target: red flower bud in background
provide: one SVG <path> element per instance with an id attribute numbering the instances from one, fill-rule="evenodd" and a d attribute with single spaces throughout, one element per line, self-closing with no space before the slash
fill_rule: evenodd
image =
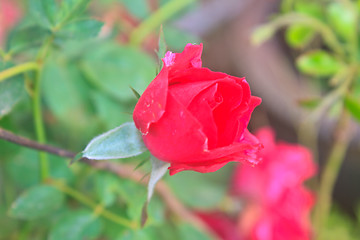
<path id="1" fill-rule="evenodd" d="M 218 211 L 214 211 L 212 212 L 196 212 L 197 216 L 199 216 L 204 222 L 220 239 L 225 240 L 241 240 L 241 238 L 238 232 L 237 226 L 236 223 L 236 219 L 234 219 L 230 217 L 224 213 Z"/>
<path id="2" fill-rule="evenodd" d="M 281 142 L 276 144 L 273 130 L 266 128 L 259 131 L 256 135 L 260 141 L 264 144 L 264 148 L 259 155 L 264 159 L 256 168 L 245 166 L 240 166 L 237 168 L 233 179 L 232 192 L 248 200 L 247 204 L 240 216 L 239 225 L 239 230 L 246 239 L 259 240 L 303 240 L 310 239 L 311 233 L 309 214 L 314 202 L 314 197 L 303 185 L 304 181 L 314 175 L 316 171 L 316 167 L 312 160 L 312 156 L 309 150 L 302 146 Z"/>
<path id="3" fill-rule="evenodd" d="M 170 162 L 170 175 L 185 170 L 192 170 L 205 173 L 215 171 L 231 161 L 247 162 L 254 166 L 259 160 L 256 154 L 261 147 L 259 142 L 247 129 L 251 114 L 255 107 L 260 104 L 261 98 L 251 96 L 250 87 L 244 78 L 238 78 L 219 72 L 215 72 L 203 67 L 201 59 L 202 45 L 196 45 L 188 44 L 182 53 L 167 52 L 163 60 L 164 66 L 156 78 L 152 81 L 139 100 L 134 110 L 133 117 L 136 127 L 141 131 L 145 145 L 154 156 L 163 161 Z"/>
<path id="4" fill-rule="evenodd" d="M 7 33 L 17 22 L 20 18 L 22 14 L 20 9 L 15 0 L 0 0 L 0 46 L 2 45 Z"/>

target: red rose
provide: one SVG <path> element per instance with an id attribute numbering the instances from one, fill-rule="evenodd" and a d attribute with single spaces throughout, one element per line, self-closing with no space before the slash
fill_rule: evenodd
<path id="1" fill-rule="evenodd" d="M 306 148 L 299 145 L 282 142 L 276 142 L 274 132 L 269 128 L 263 128 L 257 132 L 256 136 L 263 143 L 264 148 L 259 155 L 263 160 L 256 168 L 252 168 L 245 166 L 239 166 L 235 172 L 232 183 L 232 193 L 247 199 L 247 203 L 240 216 L 239 223 L 240 232 L 245 235 L 246 239 L 257 240 L 285 240 L 289 239 L 296 240 L 304 240 L 311 239 L 311 229 L 309 217 L 311 209 L 314 203 L 314 197 L 312 193 L 303 186 L 304 181 L 313 176 L 316 172 L 316 166 L 313 162 L 311 152 Z"/>
<path id="2" fill-rule="evenodd" d="M 133 117 L 136 126 L 143 135 L 144 143 L 152 154 L 159 159 L 170 163 L 170 175 L 185 170 L 192 170 L 205 173 L 215 171 L 231 161 L 238 161 L 247 162 L 253 165 L 258 162 L 256 154 L 261 145 L 255 137 L 248 132 L 247 127 L 252 111 L 261 102 L 260 98 L 251 96 L 249 85 L 244 78 L 238 78 L 219 72 L 213 72 L 206 68 L 201 67 L 202 44 L 198 45 L 188 44 L 182 53 L 167 52 L 163 60 L 164 66 L 156 78 L 152 81 L 139 100 L 134 110 Z"/>

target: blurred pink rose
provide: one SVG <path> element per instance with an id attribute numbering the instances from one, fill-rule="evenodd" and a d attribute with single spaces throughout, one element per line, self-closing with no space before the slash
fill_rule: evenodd
<path id="1" fill-rule="evenodd" d="M 298 145 L 281 142 L 276 144 L 274 134 L 272 130 L 268 128 L 263 128 L 256 135 L 259 140 L 264 145 L 264 149 L 260 154 L 263 160 L 258 166 L 254 167 L 244 166 L 240 166 L 236 169 L 233 180 L 231 191 L 235 194 L 247 199 L 247 204 L 240 216 L 239 225 L 239 231 L 246 236 L 246 239 L 259 240 L 303 240 L 310 239 L 311 233 L 309 218 L 309 214 L 314 202 L 314 197 L 308 190 L 303 187 L 303 182 L 315 174 L 316 170 L 316 166 L 312 160 L 312 156 L 308 149 Z"/>
<path id="2" fill-rule="evenodd" d="M 214 212 L 197 212 L 197 214 L 206 224 L 220 239 L 225 240 L 239 240 L 240 238 L 237 228 L 236 219 L 233 219 L 224 213 L 216 211 L 212 211 Z"/>
<path id="3" fill-rule="evenodd" d="M 16 1 L 12 0 L 0 0 L 0 47 L 4 43 L 7 33 L 18 21 L 21 17 L 22 14 L 20 9 Z"/>

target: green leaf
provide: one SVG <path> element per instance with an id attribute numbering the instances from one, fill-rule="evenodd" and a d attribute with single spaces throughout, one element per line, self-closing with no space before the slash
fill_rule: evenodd
<path id="1" fill-rule="evenodd" d="M 153 195 L 156 184 L 164 175 L 167 171 L 170 164 L 166 162 L 158 160 L 158 159 L 153 156 L 151 156 L 150 161 L 151 159 L 152 168 L 150 178 L 148 184 L 147 191 L 148 191 L 147 195 L 147 199 L 142 211 L 142 215 L 141 224 L 143 227 L 147 219 L 147 206 L 149 203 Z"/>
<path id="2" fill-rule="evenodd" d="M 117 190 L 118 195 L 127 205 L 127 207 L 126 212 L 129 217 L 130 218 L 136 221 L 140 221 L 141 213 L 143 205 L 146 200 L 146 188 L 138 183 L 133 182 L 133 181 L 122 179 L 119 183 L 119 187 Z"/>
<path id="3" fill-rule="evenodd" d="M 16 155 L 13 156 L 6 161 L 5 168 L 10 180 L 15 183 L 17 187 L 22 188 L 27 188 L 35 185 L 40 183 L 40 175 L 38 155 L 37 151 L 25 148 L 20 148 L 22 149 L 17 150 Z M 74 175 L 68 166 L 66 161 L 62 158 L 57 156 L 49 155 L 50 170 L 50 174 L 53 178 L 65 180 L 70 183 L 74 179 Z"/>
<path id="4" fill-rule="evenodd" d="M 134 231 L 129 230 L 124 232 L 120 237 L 119 239 L 124 240 L 133 240 L 137 239 L 146 240 L 155 240 L 153 233 L 150 228 L 144 228 L 146 229 L 142 229 Z"/>
<path id="5" fill-rule="evenodd" d="M 327 14 L 328 20 L 332 27 L 343 39 L 348 40 L 353 39 L 355 35 L 356 31 L 356 11 L 353 9 L 345 5 L 338 2 L 333 2 L 328 5 L 327 10 Z"/>
<path id="6" fill-rule="evenodd" d="M 144 19 L 150 15 L 150 11 L 149 4 L 147 1 L 148 0 L 118 0 L 121 1 L 123 3 L 128 11 L 137 18 L 142 19 Z"/>
<path id="7" fill-rule="evenodd" d="M 75 178 L 74 174 L 69 167 L 67 161 L 62 157 L 57 156 L 53 155 L 49 155 L 50 167 L 50 175 L 55 179 L 59 179 L 64 180 L 67 182 L 72 182 Z M 38 157 L 38 154 L 36 154 L 36 157 Z"/>
<path id="8" fill-rule="evenodd" d="M 314 50 L 316 51 L 309 52 L 302 55 L 298 58 L 296 62 L 297 66 L 302 73 L 308 74 L 314 76 L 328 76 L 336 74 L 340 69 L 341 69 L 342 65 L 335 57 L 331 55 L 327 52 L 322 50 Z"/>
<path id="9" fill-rule="evenodd" d="M 106 207 L 111 205 L 115 202 L 116 198 L 117 190 L 119 186 L 118 179 L 115 175 L 103 172 L 104 173 L 97 173 L 95 179 L 95 187 L 96 193 L 102 205 Z"/>
<path id="10" fill-rule="evenodd" d="M 117 101 L 98 91 L 91 92 L 91 99 L 95 108 L 97 115 L 104 124 L 107 129 L 111 129 L 116 127 L 123 123 L 127 122 L 132 121 L 132 112 L 134 108 L 133 104 L 129 104 L 121 103 Z"/>
<path id="11" fill-rule="evenodd" d="M 86 129 L 86 127 L 94 122 L 89 121 L 91 116 L 88 106 L 88 99 L 86 99 L 87 95 L 83 95 L 81 91 L 87 90 L 84 79 L 82 79 L 76 67 L 71 65 L 65 61 L 52 59 L 48 59 L 44 66 L 42 77 L 42 93 L 46 104 L 53 114 L 63 123 L 72 128 L 73 132 L 75 130 L 79 131 Z"/>
<path id="12" fill-rule="evenodd" d="M 9 210 L 9 215 L 15 218 L 27 220 L 31 220 L 39 218 L 44 217 L 52 213 L 62 205 L 64 200 L 64 196 L 61 192 L 54 188 L 50 186 L 44 185 L 38 185 L 34 187 L 21 194 L 11 206 Z"/>
<path id="13" fill-rule="evenodd" d="M 18 187 L 22 188 L 26 188 L 40 183 L 40 177 L 39 164 L 38 155 L 36 151 L 23 148 L 23 149 L 19 150 L 15 156 L 8 159 L 5 166 L 7 172 L 10 180 L 15 183 Z"/>
<path id="14" fill-rule="evenodd" d="M 313 38 L 315 34 L 315 32 L 310 28 L 306 26 L 302 25 L 291 25 L 286 31 L 286 35 L 285 35 L 287 43 L 292 47 L 301 48 L 305 47 Z"/>
<path id="15" fill-rule="evenodd" d="M 82 68 L 89 81 L 100 89 L 104 91 L 111 96 L 121 101 L 127 101 L 134 100 L 133 94 L 129 86 L 130 86 L 136 90 L 141 94 L 152 80 L 155 76 L 155 71 L 156 67 L 154 61 L 147 55 L 134 48 L 121 46 L 111 43 L 103 43 L 88 53 L 85 57 Z"/>
<path id="16" fill-rule="evenodd" d="M 19 226 L 19 221 L 18 221 L 7 216 L 6 211 L 7 210 L 4 205 L 6 204 L 2 204 L 2 206 L 0 206 L 0 227 L 1 225 L 0 234 L 0 239 L 12 239 L 8 236 L 10 236 L 15 232 L 16 232 Z"/>
<path id="17" fill-rule="evenodd" d="M 348 216 L 336 208 L 335 208 L 331 210 L 330 214 L 326 220 L 326 227 L 325 227 L 320 240 L 339 240 L 337 239 L 346 240 L 357 240 L 359 235 L 358 231 L 358 227 L 355 225 L 353 220 Z"/>
<path id="18" fill-rule="evenodd" d="M 102 227 L 100 220 L 96 218 L 96 217 L 92 212 L 85 210 L 76 210 L 78 211 L 73 211 L 66 213 L 63 217 L 59 219 L 51 229 L 48 238 L 50 240 L 75 240 L 92 239 L 96 239 L 100 235 Z"/>
<path id="19" fill-rule="evenodd" d="M 16 104 L 17 103 L 24 97 L 24 93 L 25 93 L 23 76 L 21 75 L 17 75 L 19 76 L 12 77 L 0 82 L 0 118 L 4 116 L 9 113 Z M 0 66 L 0 71 L 6 69 L 0 65 Z"/>
<path id="20" fill-rule="evenodd" d="M 122 158 L 126 158 L 138 155 L 146 151 L 147 149 L 144 144 L 142 140 L 141 133 L 138 131 L 133 122 L 128 122 L 130 123 L 125 123 L 118 127 L 100 135 L 94 138 L 87 146 L 83 152 L 83 157 L 95 160 L 115 159 Z"/>
<path id="21" fill-rule="evenodd" d="M 66 68 L 65 63 L 57 62 L 54 60 L 50 59 L 45 64 L 42 76 L 42 85 L 43 93 L 45 101 L 56 117 L 61 118 L 66 118 L 72 114 L 75 114 L 77 110 L 83 108 L 81 105 L 81 100 L 80 100 Z"/>
<path id="22" fill-rule="evenodd" d="M 300 1 L 295 1 L 294 8 L 296 12 L 300 13 L 317 18 L 317 19 L 321 20 L 324 16 L 323 11 L 324 13 L 323 8 L 324 8 L 320 2 L 316 2 L 311 0 L 305 0 Z"/>
<path id="23" fill-rule="evenodd" d="M 81 17 L 82 13 L 85 11 L 90 0 L 63 0 L 61 1 L 60 10 L 58 16 L 58 23 L 65 24 L 73 20 L 77 17 Z"/>
<path id="24" fill-rule="evenodd" d="M 216 172 L 204 174 L 196 172 L 186 171 L 181 172 L 169 177 L 164 178 L 179 199 L 187 205 L 194 208 L 201 209 L 206 209 L 213 208 L 222 201 L 226 193 L 226 189 L 225 187 L 228 183 L 228 177 L 230 173 L 232 163 L 227 165 L 230 165 L 221 169 Z M 194 185 L 195 182 L 197 187 L 189 187 Z"/>
<path id="25" fill-rule="evenodd" d="M 30 0 L 29 3 L 30 14 L 39 26 L 41 26 L 47 29 L 51 29 L 54 24 L 54 17 L 56 14 L 57 10 L 57 6 L 54 0 Z"/>
<path id="26" fill-rule="evenodd" d="M 39 48 L 40 46 L 51 33 L 51 32 L 45 29 L 35 25 L 26 23 L 26 21 L 31 21 L 28 19 L 24 19 L 20 25 L 12 30 L 9 35 L 8 40 L 6 44 L 6 49 L 13 54 L 23 51 L 30 51 L 35 49 L 33 48 Z"/>
<path id="27" fill-rule="evenodd" d="M 211 238 L 207 235 L 205 233 L 201 232 L 193 226 L 189 224 L 181 224 L 180 226 L 179 224 L 180 236 L 181 236 L 180 239 L 193 240 L 199 240 L 197 239 L 206 240 L 210 240 Z"/>
<path id="28" fill-rule="evenodd" d="M 360 122 L 360 100 L 355 98 L 352 96 L 348 94 L 348 96 L 347 94 L 344 100 L 345 106 L 345 107 L 351 114 L 356 121 Z"/>
<path id="29" fill-rule="evenodd" d="M 81 40 L 90 38 L 95 37 L 98 35 L 103 25 L 103 23 L 99 21 L 91 19 L 82 19 L 77 21 L 71 22 L 64 26 L 57 34 L 57 36 L 62 38 L 74 40 Z"/>

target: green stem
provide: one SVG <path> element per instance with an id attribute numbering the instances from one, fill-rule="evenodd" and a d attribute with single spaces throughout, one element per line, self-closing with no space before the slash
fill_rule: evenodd
<path id="1" fill-rule="evenodd" d="M 332 191 L 338 175 L 341 166 L 346 154 L 346 151 L 350 142 L 350 132 L 349 128 L 350 118 L 349 114 L 344 110 L 338 122 L 337 127 L 335 131 L 335 138 L 332 149 L 328 158 L 321 177 L 320 182 L 318 193 L 317 202 L 314 213 L 314 230 L 317 231 L 316 239 L 321 239 L 323 230 L 330 210 L 332 199 Z"/>
<path id="2" fill-rule="evenodd" d="M 196 0 L 172 0 L 164 5 L 155 12 L 148 18 L 144 21 L 135 29 L 133 31 L 130 36 L 130 44 L 133 45 L 139 45 L 143 41 L 145 37 L 158 27 L 164 22 L 170 18 L 175 14 L 187 6 L 191 3 L 195 1 Z"/>
<path id="3" fill-rule="evenodd" d="M 303 121 L 299 126 L 298 131 L 298 139 L 300 143 L 310 148 L 312 151 L 316 160 L 318 157 L 318 152 L 317 148 L 318 140 L 318 133 L 317 129 L 319 129 L 319 122 L 322 116 L 327 112 L 329 108 L 342 99 L 349 89 L 352 83 L 354 77 L 356 73 L 357 66 L 355 65 L 349 68 L 346 78 L 342 84 L 334 90 L 329 93 L 324 97 L 319 106 L 316 107 Z"/>
<path id="4" fill-rule="evenodd" d="M 5 80 L 6 79 L 25 72 L 33 70 L 38 70 L 39 68 L 39 67 L 38 63 L 34 62 L 27 62 L 7 69 L 1 72 L 0 73 L 0 82 Z"/>
<path id="5" fill-rule="evenodd" d="M 42 72 L 38 71 L 36 73 L 34 85 L 33 98 L 33 115 L 35 128 L 37 139 L 38 142 L 42 144 L 46 143 L 46 138 L 42 114 L 41 101 L 41 94 L 40 96 L 41 90 L 41 73 Z M 40 164 L 40 168 L 41 178 L 43 181 L 49 177 L 49 163 L 47 158 L 47 154 L 43 152 L 39 152 Z"/>
<path id="6" fill-rule="evenodd" d="M 345 56 L 344 50 L 342 44 L 338 40 L 332 29 L 322 22 L 317 19 L 303 14 L 295 13 L 291 13 L 280 16 L 268 24 L 264 25 L 270 27 L 274 30 L 289 25 L 296 24 L 300 24 L 305 25 L 309 27 L 318 31 L 322 35 L 323 39 L 327 45 L 331 48 L 338 54 L 341 56 Z"/>
<path id="7" fill-rule="evenodd" d="M 53 180 L 52 181 L 51 179 L 50 184 L 78 201 L 83 204 L 94 210 L 95 214 L 102 216 L 105 218 L 118 224 L 126 227 L 131 229 L 135 229 L 137 228 L 137 224 L 126 219 L 107 210 L 103 208 L 101 204 L 98 204 L 86 196 L 72 188 L 66 185 L 65 183 Z"/>
<path id="8" fill-rule="evenodd" d="M 359 40 L 358 31 L 353 31 L 353 34 L 350 40 L 351 47 L 351 51 L 350 53 L 352 62 L 356 64 L 357 63 L 358 53 L 358 42 Z M 348 0 L 346 0 L 346 6 L 352 11 L 355 16 L 355 29 L 358 29 L 359 23 L 358 25 L 359 16 L 356 4 Z"/>

